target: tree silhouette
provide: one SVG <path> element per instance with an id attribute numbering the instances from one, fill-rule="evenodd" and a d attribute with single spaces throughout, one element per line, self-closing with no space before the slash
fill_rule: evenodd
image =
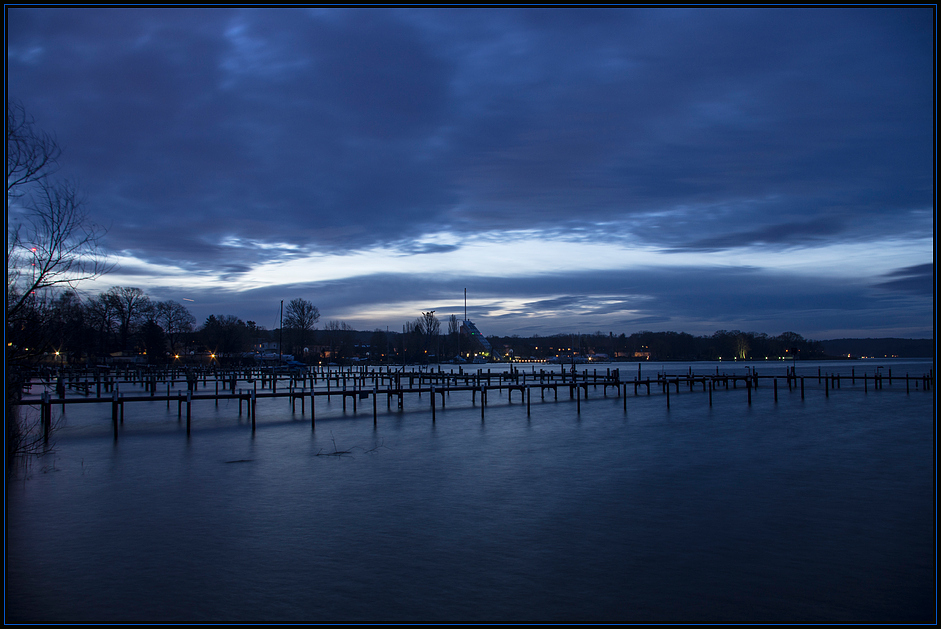
<path id="1" fill-rule="evenodd" d="M 133 329 L 139 324 L 143 322 L 152 306 L 150 300 L 139 287 L 113 287 L 102 295 L 110 304 L 116 313 L 119 321 L 120 346 L 122 350 L 128 350 L 128 340 Z"/>
<path id="2" fill-rule="evenodd" d="M 171 300 L 156 303 L 156 318 L 166 335 L 171 352 L 175 352 L 181 335 L 192 332 L 196 324 L 196 319 L 185 306 L 177 302 Z"/>
<path id="3" fill-rule="evenodd" d="M 319 309 L 309 301 L 297 297 L 289 303 L 286 310 L 283 326 L 289 333 L 289 341 L 293 346 L 292 354 L 298 354 L 298 348 L 302 351 L 308 344 L 312 333 L 320 316 Z"/>
<path id="4" fill-rule="evenodd" d="M 61 150 L 54 136 L 37 128 L 21 103 L 8 100 L 6 122 L 7 240 L 7 286 L 5 304 L 6 332 L 6 398 L 5 414 L 8 473 L 13 460 L 19 455 L 31 451 L 36 444 L 28 438 L 31 428 L 23 425 L 12 402 L 20 396 L 22 377 L 12 363 L 16 360 L 40 354 L 51 344 L 49 319 L 55 311 L 53 298 L 47 289 L 73 287 L 82 280 L 98 277 L 110 268 L 97 247 L 104 230 L 90 221 L 76 187 L 68 181 L 56 181 L 52 177 L 57 168 Z"/>
<path id="5" fill-rule="evenodd" d="M 7 282 L 6 313 L 8 321 L 16 321 L 24 316 L 24 312 L 44 298 L 43 292 L 47 289 L 61 287 L 74 288 L 78 282 L 98 277 L 111 268 L 97 246 L 105 231 L 90 220 L 84 201 L 76 185 L 68 181 L 56 181 L 51 176 L 57 169 L 61 150 L 54 137 L 36 128 L 34 121 L 19 103 L 7 101 Z"/>
<path id="6" fill-rule="evenodd" d="M 250 343 L 248 327 L 242 320 L 233 315 L 210 315 L 205 322 L 200 332 L 202 340 L 214 355 L 218 358 L 227 358 L 246 350 Z"/>

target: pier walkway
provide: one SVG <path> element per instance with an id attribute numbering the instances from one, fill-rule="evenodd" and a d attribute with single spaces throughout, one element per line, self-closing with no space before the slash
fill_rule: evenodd
<path id="1" fill-rule="evenodd" d="M 707 395 L 710 406 L 716 391 L 744 390 L 748 405 L 757 391 L 767 389 L 777 403 L 779 385 L 804 397 L 808 388 L 827 395 L 844 387 L 866 393 L 889 387 L 905 386 L 906 392 L 931 390 L 934 378 L 933 371 L 917 376 L 876 373 L 824 374 L 819 369 L 816 376 L 799 375 L 788 365 L 784 373 L 766 375 L 749 368 L 746 374 L 704 373 L 658 374 L 642 378 L 640 364 L 634 377 L 626 376 L 621 367 L 602 370 L 562 365 L 548 369 L 522 368 L 510 365 L 508 370 L 485 368 L 449 371 L 438 368 L 392 367 L 312 367 L 291 371 L 268 368 L 243 368 L 159 369 L 139 367 L 76 369 L 72 368 L 48 369 L 39 373 L 25 385 L 19 405 L 39 407 L 41 424 L 48 437 L 54 404 L 66 412 L 66 405 L 95 403 L 110 404 L 115 440 L 125 417 L 125 405 L 141 402 L 165 402 L 168 409 L 175 403 L 181 420 L 185 407 L 187 434 L 191 431 L 194 402 L 238 401 L 240 416 L 244 406 L 255 429 L 257 399 L 286 398 L 295 413 L 299 402 L 302 415 L 309 411 L 312 426 L 316 425 L 316 398 L 341 396 L 344 412 L 349 402 L 355 415 L 358 403 L 371 400 L 374 423 L 378 421 L 378 402 L 385 395 L 387 410 L 419 410 L 430 412 L 433 422 L 439 407 L 443 411 L 451 394 L 470 394 L 471 403 L 480 405 L 482 419 L 491 393 L 507 391 L 507 404 L 512 404 L 516 390 L 529 415 L 534 389 L 543 401 L 549 393 L 558 402 L 560 388 L 576 406 L 576 413 L 591 396 L 621 396 L 625 414 L 630 396 L 658 394 L 664 397 L 668 409 L 671 394 L 698 391 Z"/>

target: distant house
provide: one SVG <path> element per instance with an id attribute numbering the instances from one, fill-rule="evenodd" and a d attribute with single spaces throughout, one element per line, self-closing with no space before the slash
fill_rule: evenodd
<path id="1" fill-rule="evenodd" d="M 278 343 L 275 341 L 256 341 L 253 347 L 255 352 L 264 354 L 269 353 L 278 353 L 279 349 Z"/>

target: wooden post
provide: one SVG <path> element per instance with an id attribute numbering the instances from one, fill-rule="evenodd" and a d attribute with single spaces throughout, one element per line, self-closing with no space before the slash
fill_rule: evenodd
<path id="1" fill-rule="evenodd" d="M 430 400 L 431 404 L 432 422 L 435 423 L 435 388 L 433 383 L 431 386 L 431 391 Z"/>
<path id="2" fill-rule="evenodd" d="M 312 387 L 311 396 L 311 422 L 312 430 L 315 426 L 315 395 Z"/>
<path id="3" fill-rule="evenodd" d="M 527 401 L 527 416 L 530 416 L 531 396 L 531 387 L 526 387 Z"/>
<path id="4" fill-rule="evenodd" d="M 118 439 L 118 406 L 117 391 L 113 389 L 112 394 L 112 419 L 114 436 L 114 440 L 117 441 Z"/>
<path id="5" fill-rule="evenodd" d="M 191 428 L 191 413 L 192 391 L 187 390 L 186 401 L 187 410 L 186 417 L 186 428 L 187 436 L 191 435 L 190 434 Z"/>
<path id="6" fill-rule="evenodd" d="M 44 442 L 48 442 L 51 425 L 51 410 L 52 406 L 50 397 L 48 392 L 43 392 L 43 402 L 41 405 L 41 422 L 43 430 Z"/>
<path id="7" fill-rule="evenodd" d="M 378 385 L 378 378 L 374 381 L 373 396 L 373 404 L 374 426 L 378 425 L 377 424 L 377 407 Z"/>
<path id="8" fill-rule="evenodd" d="M 775 377 L 773 382 L 774 392 L 774 401 L 777 402 L 778 400 L 778 385 L 777 378 Z"/>

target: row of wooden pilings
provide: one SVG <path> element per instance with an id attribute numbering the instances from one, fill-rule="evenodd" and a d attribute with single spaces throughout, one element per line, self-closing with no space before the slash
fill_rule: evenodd
<path id="1" fill-rule="evenodd" d="M 446 383 L 452 381 L 456 384 L 462 379 L 466 385 L 470 381 L 480 382 L 484 378 L 492 385 L 492 378 L 525 382 L 527 375 L 539 380 L 559 378 L 562 383 L 576 379 L 591 379 L 594 383 L 601 379 L 620 378 L 620 369 L 607 369 L 605 374 L 599 375 L 596 368 L 593 373 L 567 374 L 564 368 L 559 372 L 541 370 L 537 375 L 533 366 L 532 375 L 512 366 L 509 372 L 492 373 L 489 368 L 485 375 L 480 368 L 477 374 L 464 373 L 462 366 L 457 373 L 442 371 L 439 365 L 438 371 L 411 371 L 395 370 L 391 367 L 370 371 L 365 367 L 349 368 L 345 370 L 320 367 L 311 367 L 299 372 L 286 374 L 270 368 L 235 369 L 229 370 L 203 368 L 198 370 L 168 369 L 161 372 L 126 369 L 107 374 L 100 368 L 80 370 L 66 368 L 48 376 L 45 385 L 52 385 L 53 377 L 58 398 L 65 398 L 67 388 L 77 390 L 88 396 L 94 384 L 97 397 L 102 397 L 102 393 L 112 393 L 120 381 L 142 385 L 152 396 L 156 396 L 158 383 L 167 384 L 168 396 L 174 384 L 186 382 L 187 390 L 198 391 L 200 379 L 205 388 L 212 376 L 217 394 L 221 386 L 234 392 L 240 379 L 254 384 L 256 389 L 259 381 L 263 390 L 269 388 L 276 393 L 280 381 L 287 380 L 290 388 L 305 388 L 309 380 L 311 388 L 324 381 L 329 391 L 333 382 L 338 389 L 342 385 L 345 390 L 349 382 L 365 384 L 370 379 L 376 382 L 395 381 L 396 388 L 402 388 L 402 380 L 407 377 L 411 388 L 417 378 L 420 387 L 426 382 Z M 841 378 L 840 374 L 823 375 L 818 367 L 817 381 L 827 378 L 837 387 Z M 754 376 L 757 387 L 757 373 L 734 376 L 720 376 L 717 366 L 716 376 L 743 380 Z M 689 373 L 682 376 L 657 375 L 657 379 L 693 377 L 691 367 Z M 870 378 L 879 384 L 886 376 L 878 372 Z M 857 378 L 853 367 L 850 377 L 854 385 Z M 891 386 L 893 378 L 890 368 L 886 377 Z M 638 374 L 635 380 L 641 380 L 640 363 L 638 363 Z M 789 370 L 788 379 L 796 376 Z M 868 382 L 869 376 L 860 377 Z M 906 373 L 906 381 L 911 380 Z"/>
<path id="2" fill-rule="evenodd" d="M 166 400 L 168 410 L 173 400 L 178 402 L 178 417 L 182 422 L 183 404 L 186 403 L 186 431 L 191 433 L 193 401 L 211 399 L 216 401 L 238 399 L 240 416 L 245 401 L 254 431 L 256 423 L 257 398 L 288 397 L 294 413 L 297 399 L 301 400 L 301 412 L 305 414 L 305 399 L 310 396 L 312 428 L 316 422 L 315 397 L 341 395 L 345 412 L 348 397 L 352 399 L 354 414 L 358 400 L 372 396 L 374 424 L 378 421 L 378 395 L 387 394 L 387 407 L 391 409 L 391 398 L 398 397 L 398 410 L 404 410 L 405 393 L 430 393 L 432 422 L 436 420 L 436 396 L 440 394 L 442 410 L 450 392 L 470 391 L 475 405 L 477 392 L 481 393 L 481 419 L 485 414 L 489 392 L 507 390 L 509 403 L 514 390 L 519 390 L 526 403 L 527 415 L 531 413 L 532 387 L 538 387 L 544 401 L 546 388 L 552 390 L 557 401 L 559 386 L 567 387 L 579 414 L 583 395 L 587 401 L 590 387 L 602 386 L 605 398 L 611 385 L 623 399 L 624 412 L 627 412 L 628 387 L 633 385 L 635 397 L 643 387 L 650 396 L 652 386 L 660 387 L 669 409 L 671 384 L 677 394 L 682 382 L 692 391 L 695 385 L 701 385 L 704 392 L 708 391 L 710 406 L 716 388 L 737 388 L 740 380 L 747 390 L 747 402 L 752 403 L 752 389 L 758 390 L 761 378 L 772 380 L 774 402 L 778 401 L 778 378 L 785 378 L 789 391 L 799 387 L 802 401 L 805 397 L 805 378 L 790 370 L 783 376 L 760 376 L 754 371 L 744 374 L 693 375 L 692 370 L 682 375 L 657 374 L 657 379 L 635 377 L 632 381 L 621 381 L 619 369 L 607 369 L 606 373 L 571 373 L 540 370 L 537 375 L 534 367 L 531 374 L 517 369 L 496 373 L 480 370 L 476 373 L 433 371 L 373 371 L 310 373 L 292 376 L 287 390 L 277 391 L 278 374 L 251 380 L 252 389 L 237 389 L 238 374 L 226 373 L 217 374 L 214 393 L 197 393 L 192 379 L 186 379 L 187 390 L 174 393 L 171 388 L 173 379 L 168 377 L 167 396 L 157 396 L 153 380 L 143 380 L 148 395 L 134 396 L 120 395 L 118 385 L 111 388 L 111 398 L 91 397 L 66 399 L 64 388 L 56 386 L 60 399 L 53 401 L 49 391 L 43 391 L 39 400 L 23 400 L 20 404 L 39 404 L 43 435 L 48 438 L 52 420 L 52 404 L 61 404 L 64 413 L 66 404 L 81 403 L 111 402 L 115 440 L 124 421 L 125 402 Z M 856 376 L 854 368 L 849 377 L 852 383 L 861 378 L 867 393 L 870 381 L 875 389 L 883 389 L 886 378 L 892 384 L 892 373 Z M 933 382 L 933 371 L 918 377 L 895 377 L 896 381 L 904 378 L 908 394 L 914 381 L 915 389 L 930 390 Z M 823 374 L 818 370 L 817 380 L 824 384 L 824 393 L 829 398 L 830 388 L 839 389 L 845 376 L 838 374 Z M 257 391 L 259 380 L 263 388 L 270 383 L 271 391 Z M 325 381 L 326 389 L 314 389 L 320 381 Z M 203 386 L 209 383 L 204 373 Z M 295 389 L 296 382 L 301 384 L 300 390 Z M 373 387 L 366 386 L 371 379 Z M 408 377 L 408 387 L 403 386 Z"/>

